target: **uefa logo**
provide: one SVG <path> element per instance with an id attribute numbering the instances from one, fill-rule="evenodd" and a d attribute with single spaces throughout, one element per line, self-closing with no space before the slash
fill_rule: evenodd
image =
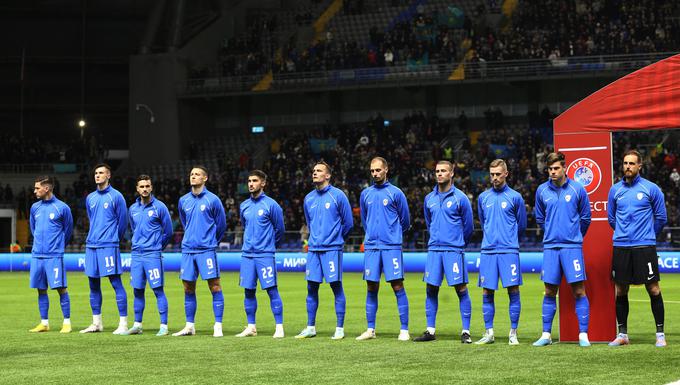
<path id="1" fill-rule="evenodd" d="M 570 163 L 567 169 L 567 176 L 583 185 L 588 195 L 596 191 L 600 184 L 602 179 L 601 169 L 597 163 L 591 159 L 587 158 L 579 158 Z"/>

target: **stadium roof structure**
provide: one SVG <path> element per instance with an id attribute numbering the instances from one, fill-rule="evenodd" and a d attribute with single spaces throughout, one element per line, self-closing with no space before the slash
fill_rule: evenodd
<path id="1" fill-rule="evenodd" d="M 593 132 L 676 129 L 680 127 L 680 55 L 674 55 L 631 73 L 615 81 L 590 95 L 554 119 L 554 134 L 573 134 Z"/>

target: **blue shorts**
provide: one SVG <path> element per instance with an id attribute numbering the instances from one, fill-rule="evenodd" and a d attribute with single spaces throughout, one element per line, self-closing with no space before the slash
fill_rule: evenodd
<path id="1" fill-rule="evenodd" d="M 162 258 L 160 252 L 155 255 L 154 254 L 138 255 L 133 255 L 131 259 L 131 267 L 130 271 L 131 281 L 131 286 L 135 289 L 144 289 L 148 280 L 150 288 L 154 289 L 160 287 L 164 286 L 164 274 Z"/>
<path id="2" fill-rule="evenodd" d="M 503 288 L 522 285 L 523 281 L 520 266 L 519 253 L 481 253 L 480 262 L 478 286 L 487 289 L 494 290 L 498 290 L 498 279 L 500 277 Z"/>
<path id="3" fill-rule="evenodd" d="M 52 289 L 63 288 L 67 288 L 66 270 L 65 272 L 64 266 L 63 257 L 58 257 L 40 258 L 32 257 L 30 265 L 30 287 L 35 289 L 46 290 L 48 287 Z"/>
<path id="4" fill-rule="evenodd" d="M 207 280 L 221 277 L 220 276 L 220 272 L 219 265 L 217 261 L 215 250 L 211 250 L 198 253 L 182 253 L 180 279 L 193 282 L 197 280 L 199 273 L 203 280 Z"/>
<path id="5" fill-rule="evenodd" d="M 309 281 L 321 283 L 322 284 L 324 277 L 327 283 L 342 281 L 342 266 L 343 254 L 341 250 L 331 250 L 329 251 L 309 251 L 307 256 L 306 271 L 306 279 Z"/>
<path id="6" fill-rule="evenodd" d="M 365 250 L 364 257 L 364 272 L 363 279 L 367 281 L 380 282 L 381 273 L 385 273 L 385 280 L 388 282 L 403 279 L 403 259 L 402 250 L 398 249 L 378 250 L 370 249 L 372 250 Z"/>
<path id="7" fill-rule="evenodd" d="M 422 281 L 434 286 L 441 286 L 445 274 L 448 285 L 451 286 L 468 283 L 468 275 L 464 259 L 464 253 L 460 251 L 428 251 L 424 276 Z"/>
<path id="8" fill-rule="evenodd" d="M 256 257 L 242 256 L 241 261 L 239 283 L 240 287 L 251 290 L 256 289 L 258 280 L 259 278 L 261 290 L 267 289 L 271 287 L 277 286 L 277 275 L 275 257 Z"/>
<path id="9" fill-rule="evenodd" d="M 554 249 L 544 249 L 541 277 L 542 281 L 549 284 L 559 285 L 563 274 L 568 284 L 587 280 L 582 250 L 581 248 L 556 248 Z"/>
<path id="10" fill-rule="evenodd" d="M 84 272 L 89 278 L 97 278 L 114 275 L 119 275 L 123 273 L 119 247 L 90 248 L 86 248 Z"/>

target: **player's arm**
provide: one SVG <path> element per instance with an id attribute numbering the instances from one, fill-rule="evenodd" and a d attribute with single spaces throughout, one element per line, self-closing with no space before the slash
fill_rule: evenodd
<path id="1" fill-rule="evenodd" d="M 29 224 L 30 230 L 32 235 L 35 236 L 35 219 L 34 217 L 36 208 L 34 207 L 36 206 L 31 206 L 30 211 Z"/>
<path id="2" fill-rule="evenodd" d="M 351 209 L 350 204 L 348 199 L 344 193 L 340 193 L 337 200 L 338 200 L 339 208 L 340 213 L 342 222 L 342 233 L 343 239 L 346 239 L 353 227 L 354 223 Z"/>
<path id="3" fill-rule="evenodd" d="M 303 199 L 303 212 L 307 226 L 308 226 L 309 229 L 311 225 L 311 220 L 308 207 L 307 200 L 306 198 L 304 201 Z"/>
<path id="4" fill-rule="evenodd" d="M 614 188 L 611 188 L 608 195 L 607 214 L 608 218 L 608 222 L 611 228 L 615 230 L 616 228 L 616 217 L 615 219 L 616 214 L 617 206 Z"/>
<path id="5" fill-rule="evenodd" d="M 278 247 L 281 243 L 283 239 L 285 231 L 285 227 L 283 217 L 283 212 L 281 206 L 274 202 L 270 211 L 270 219 L 274 227 L 275 232 L 276 246 Z"/>
<path id="6" fill-rule="evenodd" d="M 216 227 L 216 239 L 219 244 L 225 232 L 227 227 L 226 222 L 226 214 L 223 206 L 220 199 L 215 198 L 212 203 L 213 207 L 213 214 L 215 219 Z"/>
<path id="7" fill-rule="evenodd" d="M 430 228 L 432 218 L 430 210 L 427 204 L 427 195 L 424 200 L 423 208 L 426 227 L 429 232 Z"/>
<path id="8" fill-rule="evenodd" d="M 162 230 L 162 240 L 161 238 L 162 250 L 166 247 L 172 237 L 173 233 L 171 216 L 167 207 L 163 204 L 159 213 L 159 219 L 161 220 Z"/>
<path id="9" fill-rule="evenodd" d="M 118 236 L 120 240 L 123 240 L 127 226 L 127 214 L 128 216 L 127 208 L 125 200 L 122 195 L 123 194 L 118 194 L 115 199 L 116 199 L 116 212 L 118 219 Z"/>
<path id="10" fill-rule="evenodd" d="M 397 208 L 400 221 L 402 227 L 402 231 L 405 232 L 410 228 L 410 216 L 408 204 L 405 194 L 399 190 L 399 194 L 397 196 Z"/>
<path id="11" fill-rule="evenodd" d="M 477 209 L 478 217 L 480 224 L 480 226 L 483 230 L 484 228 L 485 217 L 483 208 L 484 207 L 482 199 L 483 199 L 483 195 L 481 193 L 478 197 L 477 202 Z"/>
<path id="12" fill-rule="evenodd" d="M 667 214 L 665 204 L 665 200 L 663 192 L 656 185 L 655 188 L 651 189 L 651 195 L 652 205 L 654 216 L 654 226 L 655 234 L 658 235 L 661 231 L 667 222 Z"/>
<path id="13" fill-rule="evenodd" d="M 541 195 L 543 190 L 537 190 L 535 197 L 535 201 L 534 214 L 536 222 L 540 227 L 541 229 L 545 230 L 545 206 Z"/>
<path id="14" fill-rule="evenodd" d="M 71 238 L 73 231 L 73 219 L 70 207 L 64 204 L 62 210 L 63 225 L 64 235 L 64 245 L 68 244 Z"/>
<path id="15" fill-rule="evenodd" d="M 366 190 L 364 190 L 360 195 L 359 204 L 360 202 L 360 215 L 362 224 L 362 228 L 366 231 L 366 207 L 364 201 L 366 199 L 365 194 L 366 196 Z"/>
<path id="16" fill-rule="evenodd" d="M 186 228 L 186 214 L 184 210 L 182 202 L 183 202 L 181 198 L 180 198 L 178 202 L 178 215 L 183 228 Z"/>
<path id="17" fill-rule="evenodd" d="M 527 217 L 525 203 L 521 195 L 518 194 L 515 199 L 516 211 L 515 213 L 518 226 L 518 237 L 521 237 L 526 229 L 527 225 Z"/>
<path id="18" fill-rule="evenodd" d="M 473 214 L 470 202 L 468 198 L 463 194 L 461 194 L 460 200 L 460 213 L 463 226 L 463 232 L 464 240 L 467 245 L 472 235 L 474 230 L 473 221 Z"/>
<path id="19" fill-rule="evenodd" d="M 581 188 L 579 193 L 580 193 L 579 205 L 580 227 L 581 234 L 585 237 L 586 234 L 591 222 L 591 216 L 590 203 L 588 195 L 584 188 Z"/>

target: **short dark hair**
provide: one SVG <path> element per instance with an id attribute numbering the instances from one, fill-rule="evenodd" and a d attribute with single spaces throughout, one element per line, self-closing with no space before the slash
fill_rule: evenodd
<path id="1" fill-rule="evenodd" d="M 507 171 L 507 166 L 506 162 L 502 159 L 495 159 L 490 163 L 489 168 L 502 167 L 503 169 Z"/>
<path id="2" fill-rule="evenodd" d="M 641 164 L 642 162 L 642 157 L 639 151 L 635 150 L 636 149 L 632 149 L 625 152 L 623 157 L 625 158 L 626 156 L 633 155 L 637 157 L 637 163 Z"/>
<path id="3" fill-rule="evenodd" d="M 324 161 L 317 161 L 314 166 L 318 165 L 322 165 L 326 168 L 329 175 L 332 175 L 332 169 L 330 165 Z"/>
<path id="4" fill-rule="evenodd" d="M 95 165 L 93 169 L 93 172 L 97 170 L 97 169 L 102 167 L 106 168 L 111 174 L 112 170 L 110 166 L 108 164 L 104 163 L 100 163 L 96 165 Z"/>
<path id="5" fill-rule="evenodd" d="M 140 174 L 137 178 L 136 183 L 140 182 L 141 181 L 148 180 L 151 184 L 152 182 L 151 177 L 148 175 L 144 174 Z"/>
<path id="6" fill-rule="evenodd" d="M 374 161 L 380 161 L 383 165 L 383 167 L 387 169 L 389 168 L 388 163 L 386 159 L 382 157 L 375 157 L 371 159 L 371 163 Z"/>
<path id="7" fill-rule="evenodd" d="M 454 167 L 453 163 L 447 160 L 441 160 L 437 161 L 436 165 L 444 164 L 447 165 L 452 172 L 454 171 Z"/>
<path id="8" fill-rule="evenodd" d="M 546 164 L 549 166 L 553 164 L 553 163 L 560 162 L 562 166 L 565 166 L 566 162 L 566 160 L 565 155 L 561 152 L 551 152 L 553 153 L 549 153 L 546 157 Z"/>
<path id="9" fill-rule="evenodd" d="M 49 185 L 54 188 L 55 181 L 54 183 L 54 178 L 48 175 L 40 175 L 35 178 L 35 183 L 39 183 L 41 185 Z"/>
<path id="10" fill-rule="evenodd" d="M 194 169 L 200 169 L 206 176 L 207 178 L 208 174 L 208 170 L 205 166 L 201 165 L 195 165 L 192 167 L 192 171 Z"/>
<path id="11" fill-rule="evenodd" d="M 267 174 L 262 171 L 263 170 L 256 169 L 249 172 L 248 177 L 253 176 L 255 176 L 266 182 L 267 180 Z"/>

